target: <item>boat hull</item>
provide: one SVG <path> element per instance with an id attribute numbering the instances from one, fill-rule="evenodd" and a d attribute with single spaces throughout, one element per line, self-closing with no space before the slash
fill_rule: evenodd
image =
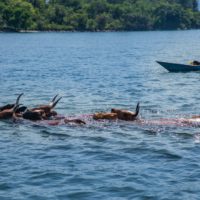
<path id="1" fill-rule="evenodd" d="M 170 72 L 187 72 L 196 71 L 200 71 L 200 65 L 197 66 L 189 65 L 182 64 L 170 63 L 158 61 L 155 61 L 163 67 Z"/>

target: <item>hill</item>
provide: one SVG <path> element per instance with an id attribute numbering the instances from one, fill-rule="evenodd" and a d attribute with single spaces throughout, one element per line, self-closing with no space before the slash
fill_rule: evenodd
<path id="1" fill-rule="evenodd" d="M 165 30 L 188 29 L 195 29 L 200 28 L 200 12 L 198 12 L 198 4 L 196 0 L 47 0 L 49 1 L 41 0 L 0 0 L 0 30 L 3 31 L 38 30 L 44 31 L 45 30 L 55 30 L 59 31 L 63 30 L 68 31 L 126 31 L 149 30 Z"/>

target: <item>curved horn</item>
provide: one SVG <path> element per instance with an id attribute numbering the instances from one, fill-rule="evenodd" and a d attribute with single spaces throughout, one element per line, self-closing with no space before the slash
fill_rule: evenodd
<path id="1" fill-rule="evenodd" d="M 54 97 L 51 102 L 54 102 L 58 96 L 58 94 L 55 96 Z"/>
<path id="2" fill-rule="evenodd" d="M 22 92 L 18 97 L 16 101 L 15 106 L 18 105 L 19 105 L 19 101 L 21 97 L 23 94 Z"/>
<path id="3" fill-rule="evenodd" d="M 140 107 L 140 103 L 138 101 L 135 111 L 135 115 L 136 117 L 139 113 Z"/>
<path id="4" fill-rule="evenodd" d="M 55 101 L 51 107 L 54 108 L 57 104 L 62 98 L 61 96 L 60 98 Z"/>
<path id="5" fill-rule="evenodd" d="M 58 93 L 57 95 L 53 97 L 53 98 L 49 104 L 49 106 L 51 106 L 52 107 L 55 101 L 58 96 Z"/>

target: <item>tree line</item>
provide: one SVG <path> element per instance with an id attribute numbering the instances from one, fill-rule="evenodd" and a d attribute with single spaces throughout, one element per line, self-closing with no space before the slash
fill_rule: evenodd
<path id="1" fill-rule="evenodd" d="M 44 31 L 48 31 L 52 30 L 57 31 L 128 31 L 151 30 L 165 30 L 188 29 L 195 29 L 200 28 L 200 12 L 198 12 L 198 5 L 197 0 L 0 0 L 0 31 L 7 31 L 34 30 Z"/>

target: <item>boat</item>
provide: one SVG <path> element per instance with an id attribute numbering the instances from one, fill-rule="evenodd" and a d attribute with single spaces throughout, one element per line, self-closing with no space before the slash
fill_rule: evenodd
<path id="1" fill-rule="evenodd" d="M 167 62 L 155 61 L 163 67 L 170 72 L 187 72 L 196 71 L 200 71 L 200 65 L 185 64 L 169 63 Z"/>

